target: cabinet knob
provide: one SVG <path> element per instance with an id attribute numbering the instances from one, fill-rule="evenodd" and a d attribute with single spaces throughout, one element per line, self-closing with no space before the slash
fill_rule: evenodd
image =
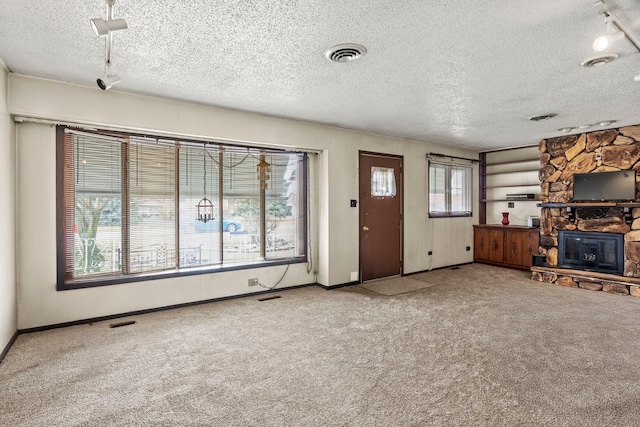
<path id="1" fill-rule="evenodd" d="M 363 226 L 363 231 L 369 231 L 369 227 L 365 226 Z"/>

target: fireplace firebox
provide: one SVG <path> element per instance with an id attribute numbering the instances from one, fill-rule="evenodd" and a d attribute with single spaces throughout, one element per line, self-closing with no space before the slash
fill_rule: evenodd
<path id="1" fill-rule="evenodd" d="M 615 233 L 586 232 L 576 231 L 559 231 L 558 240 L 558 266 L 560 267 L 615 274 L 624 275 L 624 235 Z"/>

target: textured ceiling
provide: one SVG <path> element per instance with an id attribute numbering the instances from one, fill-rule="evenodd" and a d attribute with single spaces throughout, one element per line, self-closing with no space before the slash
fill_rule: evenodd
<path id="1" fill-rule="evenodd" d="M 561 135 L 559 128 L 593 124 L 606 120 L 617 120 L 611 127 L 640 123 L 640 83 L 632 79 L 640 70 L 640 55 L 626 39 L 614 47 L 621 57 L 607 65 L 590 68 L 580 67 L 582 61 L 597 54 L 590 47 L 595 36 L 605 30 L 604 19 L 591 0 L 496 0 L 492 1 L 416 0 L 393 1 L 385 0 L 194 0 L 173 2 L 145 0 L 116 0 L 113 17 L 126 19 L 130 29 L 113 35 L 113 69 L 123 80 L 111 90 L 126 91 L 296 119 L 466 148 L 478 151 L 534 144 L 544 138 Z M 102 0 L 0 0 L 0 57 L 12 72 L 96 87 L 95 79 L 104 73 L 104 39 L 97 39 L 90 28 L 89 18 L 105 17 L 106 3 Z M 329 48 L 340 43 L 360 43 L 369 51 L 358 61 L 343 63 L 328 62 L 323 53 Z M 640 22 L 640 2 L 633 0 L 604 0 L 626 22 Z M 527 117 L 548 113 L 558 114 L 550 120 L 532 123 Z M 633 29 L 640 37 L 640 24 Z"/>

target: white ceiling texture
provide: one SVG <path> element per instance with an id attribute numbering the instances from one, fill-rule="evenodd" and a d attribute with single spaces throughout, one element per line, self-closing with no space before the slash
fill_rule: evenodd
<path id="1" fill-rule="evenodd" d="M 126 20 L 130 29 L 113 33 L 112 68 L 123 80 L 112 89 L 313 122 L 481 151 L 536 144 L 542 139 L 586 130 L 559 131 L 566 127 L 591 126 L 590 130 L 640 124 L 640 83 L 633 80 L 640 72 L 640 52 L 625 38 L 612 47 L 619 57 L 610 63 L 590 68 L 579 65 L 588 58 L 604 55 L 591 49 L 595 36 L 607 30 L 601 8 L 591 0 L 395 0 L 116 0 L 112 15 Z M 0 0 L 0 57 L 11 72 L 95 87 L 96 78 L 104 74 L 105 39 L 96 37 L 89 24 L 89 18 L 106 18 L 106 0 Z M 605 0 L 606 5 L 640 38 L 640 2 L 636 0 Z M 330 62 L 324 54 L 331 46 L 345 43 L 357 43 L 366 47 L 367 53 L 355 62 Z M 545 121 L 530 121 L 529 117 L 551 113 L 557 115 Z"/>

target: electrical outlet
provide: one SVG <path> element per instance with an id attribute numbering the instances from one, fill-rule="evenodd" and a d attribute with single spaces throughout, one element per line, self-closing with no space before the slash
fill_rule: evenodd
<path id="1" fill-rule="evenodd" d="M 428 255 L 431 256 L 429 255 L 433 255 L 433 251 L 428 251 Z"/>
<path id="2" fill-rule="evenodd" d="M 258 286 L 258 279 L 256 278 L 250 278 L 252 279 L 248 279 L 248 286 Z"/>
<path id="3" fill-rule="evenodd" d="M 514 202 L 508 202 L 508 208 L 514 208 L 515 205 Z"/>

